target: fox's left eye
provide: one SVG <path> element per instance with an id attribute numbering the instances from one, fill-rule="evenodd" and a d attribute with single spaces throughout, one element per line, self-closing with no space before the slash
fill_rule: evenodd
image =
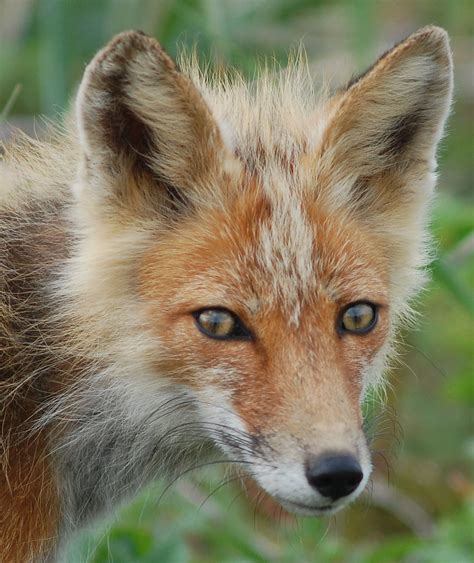
<path id="1" fill-rule="evenodd" d="M 251 339 L 251 332 L 246 328 L 244 324 L 235 313 L 223 308 L 210 308 L 197 311 L 193 316 L 195 317 L 197 326 L 202 333 L 211 338 L 223 340 L 234 339 Z"/>
<path id="2" fill-rule="evenodd" d="M 341 317 L 339 325 L 339 330 L 343 332 L 358 334 L 364 334 L 372 330 L 375 326 L 377 322 L 377 308 L 374 304 L 366 302 L 358 302 L 350 305 L 345 309 Z"/>

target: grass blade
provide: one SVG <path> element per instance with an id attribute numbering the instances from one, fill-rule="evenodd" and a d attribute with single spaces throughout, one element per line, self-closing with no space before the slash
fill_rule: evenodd
<path id="1" fill-rule="evenodd" d="M 20 94 L 22 89 L 21 84 L 17 84 L 14 88 L 2 111 L 0 115 L 0 123 L 5 122 L 14 105 Z"/>

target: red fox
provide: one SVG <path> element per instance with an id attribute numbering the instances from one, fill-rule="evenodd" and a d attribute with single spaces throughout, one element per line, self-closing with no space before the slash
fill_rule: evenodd
<path id="1" fill-rule="evenodd" d="M 435 153 L 451 103 L 452 67 L 447 32 L 437 27 L 424 27 L 381 56 L 369 70 L 329 97 L 315 93 L 304 63 L 293 62 L 285 72 L 262 71 L 256 82 L 204 72 L 189 60 L 177 67 L 154 39 L 139 32 L 122 32 L 98 53 L 86 69 L 67 130 L 53 134 L 48 142 L 21 138 L 5 148 L 0 168 L 0 462 L 0 560 L 4 562 L 55 561 L 72 533 L 134 493 L 158 475 L 177 475 L 186 468 L 221 455 L 240 467 L 287 510 L 302 515 L 332 515 L 360 495 L 371 474 L 370 455 L 362 427 L 361 405 L 368 390 L 383 386 L 383 372 L 398 327 L 411 316 L 410 302 L 424 281 L 429 256 L 428 215 L 436 173 Z"/>

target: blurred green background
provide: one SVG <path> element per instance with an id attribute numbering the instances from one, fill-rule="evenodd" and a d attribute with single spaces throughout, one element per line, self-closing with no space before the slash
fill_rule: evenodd
<path id="1" fill-rule="evenodd" d="M 444 26 L 451 35 L 455 64 L 456 98 L 447 136 L 441 147 L 439 193 L 432 227 L 438 241 L 438 256 L 432 266 L 433 282 L 420 300 L 421 315 L 418 329 L 407 334 L 399 364 L 393 370 L 386 406 L 368 405 L 371 416 L 380 416 L 373 445 L 376 470 L 367 495 L 347 512 L 328 521 L 289 517 L 252 491 L 246 495 L 229 474 L 214 470 L 178 481 L 161 497 L 165 484 L 158 484 L 115 515 L 107 526 L 91 530 L 77 538 L 67 557 L 67 562 L 235 562 L 268 561 L 293 562 L 393 562 L 466 563 L 474 560 L 474 489 L 472 478 L 474 451 L 473 297 L 474 251 L 472 187 L 474 75 L 473 56 L 474 3 L 470 0 L 336 0 L 0 0 L 0 113 L 0 136 L 9 137 L 6 121 L 40 136 L 44 126 L 39 114 L 57 120 L 67 108 L 87 61 L 115 32 L 136 27 L 156 36 L 173 56 L 181 45 L 197 44 L 204 59 L 212 54 L 215 63 L 236 65 L 251 76 L 258 60 L 268 55 L 284 62 L 288 50 L 303 40 L 315 76 L 332 78 L 335 87 L 369 64 L 390 45 L 427 22 Z"/>

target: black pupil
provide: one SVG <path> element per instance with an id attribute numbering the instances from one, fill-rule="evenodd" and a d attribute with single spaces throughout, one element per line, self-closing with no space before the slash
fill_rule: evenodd
<path id="1" fill-rule="evenodd" d="M 373 308 L 366 304 L 360 304 L 353 306 L 346 311 L 346 315 L 348 318 L 348 323 L 350 326 L 345 327 L 350 330 L 364 329 L 370 326 L 374 318 L 374 313 Z"/>
<path id="2" fill-rule="evenodd" d="M 364 306 L 357 306 L 350 310 L 349 313 L 352 319 L 353 323 L 357 326 L 361 324 L 363 324 L 364 319 L 368 314 L 367 308 Z"/>
<path id="3" fill-rule="evenodd" d="M 205 323 L 206 327 L 210 332 L 217 333 L 226 327 L 231 328 L 233 324 L 232 320 L 229 314 L 221 311 L 212 311 L 204 313 L 205 319 Z"/>

